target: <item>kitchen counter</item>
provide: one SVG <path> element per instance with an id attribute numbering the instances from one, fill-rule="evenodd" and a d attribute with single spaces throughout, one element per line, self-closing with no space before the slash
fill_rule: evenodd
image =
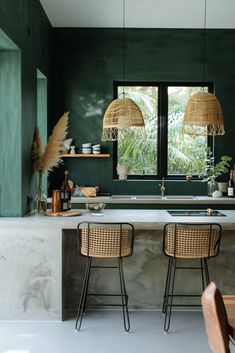
<path id="1" fill-rule="evenodd" d="M 234 272 L 235 264 L 235 210 L 221 210 L 225 217 L 204 216 L 198 217 L 173 217 L 165 210 L 137 210 L 105 209 L 102 216 L 93 216 L 86 210 L 82 210 L 83 215 L 75 217 L 51 217 L 31 215 L 20 218 L 0 217 L 0 316 L 1 320 L 62 320 L 65 310 L 77 308 L 80 292 L 83 271 L 85 266 L 84 259 L 77 254 L 76 235 L 77 224 L 82 221 L 121 222 L 132 222 L 136 229 L 135 233 L 134 252 L 132 256 L 124 260 L 124 268 L 127 284 L 130 308 L 141 309 L 161 309 L 164 284 L 167 267 L 167 259 L 162 252 L 162 232 L 164 224 L 170 222 L 193 222 L 197 223 L 216 222 L 221 224 L 223 231 L 220 255 L 209 262 L 211 277 L 223 291 L 223 294 L 235 292 L 235 278 L 230 274 Z M 112 291 L 114 284 L 114 272 L 106 276 L 107 291 Z M 190 273 L 187 279 L 188 287 L 193 289 L 198 276 Z M 100 284 L 98 275 L 93 284 L 95 290 Z"/>
<path id="2" fill-rule="evenodd" d="M 132 205 L 141 204 L 149 204 L 153 205 L 154 204 L 163 206 L 166 205 L 177 205 L 175 204 L 184 205 L 202 205 L 200 204 L 209 205 L 235 205 L 235 198 L 230 198 L 226 197 L 216 198 L 205 196 L 181 195 L 167 195 L 163 198 L 159 195 L 115 195 L 111 196 L 101 196 L 89 198 L 83 197 L 72 197 L 72 204 L 82 204 L 92 202 L 103 202 L 107 204 L 128 204 Z M 51 198 L 48 198 L 48 202 L 51 203 Z"/>
<path id="3" fill-rule="evenodd" d="M 2 228 L 15 228 L 20 229 L 21 227 L 30 229 L 32 227 L 38 229 L 60 229 L 58 230 L 67 229 L 76 229 L 78 223 L 83 221 L 106 222 L 130 222 L 138 229 L 163 229 L 164 224 L 171 222 L 188 222 L 203 223 L 216 222 L 221 224 L 224 229 L 231 229 L 235 230 L 235 210 L 219 210 L 227 217 L 201 216 L 186 217 L 184 216 L 172 216 L 165 210 L 135 210 L 127 209 L 129 210 L 113 209 L 104 209 L 102 212 L 103 216 L 93 216 L 88 210 L 81 210 L 82 215 L 74 217 L 48 217 L 41 215 L 30 215 L 21 218 L 15 217 L 10 218 L 6 217 L 0 218 L 0 233 Z"/>

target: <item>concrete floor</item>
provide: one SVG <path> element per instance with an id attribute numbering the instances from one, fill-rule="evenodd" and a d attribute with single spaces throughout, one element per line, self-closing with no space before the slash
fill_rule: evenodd
<path id="1" fill-rule="evenodd" d="M 181 353 L 185 352 L 196 353 L 210 353 L 201 312 L 178 311 L 173 313 L 171 331 L 167 335 L 163 333 L 163 318 L 161 312 L 145 311 L 130 311 L 131 327 L 131 331 L 128 335 L 123 331 L 122 314 L 118 311 L 88 311 L 84 317 L 80 332 L 75 331 L 74 326 L 75 321 L 74 318 L 69 319 L 62 322 L 0 322 L 0 353 L 118 353 L 122 352 L 129 353 Z M 231 347 L 233 352 L 234 347 Z"/>

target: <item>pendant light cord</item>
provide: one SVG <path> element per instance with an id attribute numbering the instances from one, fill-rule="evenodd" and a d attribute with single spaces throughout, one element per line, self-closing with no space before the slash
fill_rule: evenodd
<path id="1" fill-rule="evenodd" d="M 203 77 L 203 82 L 205 82 L 206 72 L 206 38 L 207 40 L 206 36 L 207 20 L 207 0 L 205 0 L 204 5 L 204 23 L 203 40 L 203 72 L 202 79 Z M 203 91 L 204 89 L 204 84 L 203 86 Z"/>
<path id="2" fill-rule="evenodd" d="M 124 99 L 125 97 L 124 86 L 125 70 L 125 51 L 126 47 L 125 38 L 125 0 L 123 0 L 123 7 L 122 11 L 123 19 L 122 38 L 122 48 L 123 54 L 122 52 L 123 56 L 123 69 L 122 74 L 123 86 L 123 90 L 122 94 Z"/>
<path id="3" fill-rule="evenodd" d="M 206 48 L 207 32 L 206 34 L 207 28 L 207 0 L 205 0 L 204 5 L 204 24 L 203 41 L 203 82 L 205 82 L 206 74 Z M 214 134 L 211 141 L 212 149 L 212 157 L 213 157 L 212 161 L 212 165 L 214 166 L 215 160 L 215 143 Z M 203 85 L 203 90 L 205 89 Z"/>

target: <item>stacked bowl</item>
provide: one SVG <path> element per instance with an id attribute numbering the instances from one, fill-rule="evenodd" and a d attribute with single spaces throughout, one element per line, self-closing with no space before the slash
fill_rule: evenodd
<path id="1" fill-rule="evenodd" d="M 85 154 L 91 154 L 92 152 L 92 150 L 91 143 L 86 143 L 82 144 L 82 153 Z"/>
<path id="2" fill-rule="evenodd" d="M 97 145 L 93 145 L 92 148 L 92 153 L 95 154 L 100 154 L 100 144 L 95 144 Z"/>

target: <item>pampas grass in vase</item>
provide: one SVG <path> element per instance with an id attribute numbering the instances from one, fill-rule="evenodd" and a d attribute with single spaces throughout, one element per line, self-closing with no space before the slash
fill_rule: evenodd
<path id="1" fill-rule="evenodd" d="M 42 145 L 39 129 L 36 127 L 32 154 L 33 162 L 33 166 L 35 170 L 38 174 L 38 192 L 35 198 L 35 211 L 38 213 L 45 213 L 47 208 L 47 200 L 46 195 L 43 194 L 42 185 L 42 177 L 43 173 L 47 174 L 60 164 L 62 161 L 61 155 L 65 152 L 65 147 L 63 143 L 68 131 L 68 122 L 69 118 L 68 113 L 64 113 L 62 117 L 58 121 L 54 127 L 51 136 L 49 137 L 48 144 L 45 146 Z"/>

